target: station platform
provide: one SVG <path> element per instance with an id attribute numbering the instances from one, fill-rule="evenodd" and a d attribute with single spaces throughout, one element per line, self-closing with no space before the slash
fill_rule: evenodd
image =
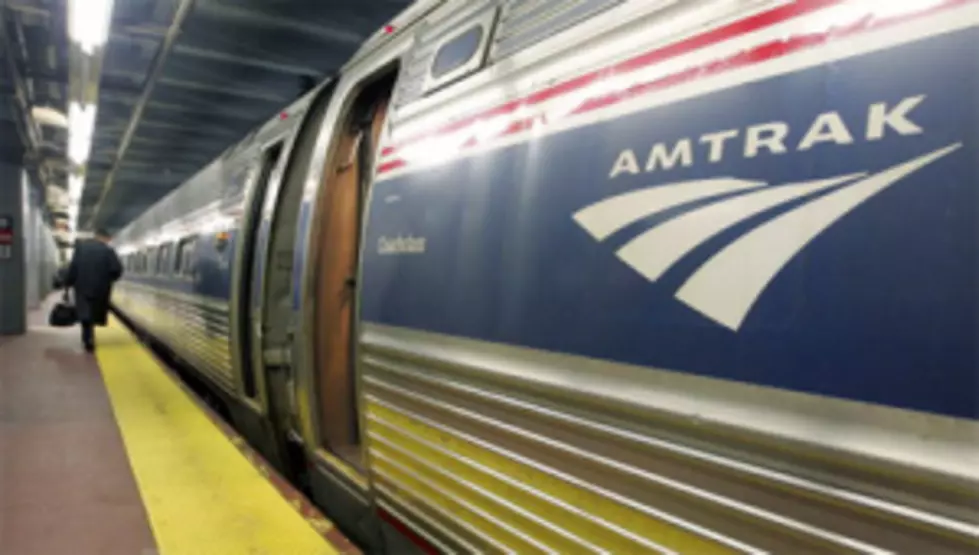
<path id="1" fill-rule="evenodd" d="M 93 356 L 82 349 L 79 329 L 56 330 L 45 325 L 46 310 L 32 315 L 30 330 L 24 337 L 0 338 L 0 554 L 7 555 L 132 555 L 351 554 L 360 552 L 337 529 L 251 451 L 240 437 L 202 404 L 117 319 L 97 331 L 97 350 Z"/>

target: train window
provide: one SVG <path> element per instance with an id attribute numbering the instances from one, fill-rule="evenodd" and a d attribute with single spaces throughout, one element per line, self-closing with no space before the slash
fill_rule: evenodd
<path id="1" fill-rule="evenodd" d="M 158 263 L 158 257 L 159 247 L 152 247 L 148 249 L 147 258 L 147 268 L 146 270 L 148 274 L 153 275 L 157 274 L 159 272 Z"/>
<path id="2" fill-rule="evenodd" d="M 172 242 L 161 247 L 160 255 L 161 274 L 170 275 L 173 273 L 173 258 L 172 256 L 174 244 Z"/>
<path id="3" fill-rule="evenodd" d="M 431 71 L 432 77 L 437 79 L 461 67 L 471 60 L 478 50 L 484 34 L 483 26 L 476 25 L 440 47 L 432 64 Z"/>
<path id="4" fill-rule="evenodd" d="M 158 275 L 166 275 L 170 274 L 170 253 L 172 249 L 172 244 L 167 244 L 158 248 L 155 264 L 155 273 Z"/>
<path id="5" fill-rule="evenodd" d="M 174 270 L 176 275 L 185 276 L 189 276 L 193 274 L 195 261 L 193 257 L 195 251 L 196 237 L 186 237 L 178 243 L 175 260 L 175 266 Z"/>
<path id="6" fill-rule="evenodd" d="M 449 19 L 431 33 L 436 36 L 447 35 L 445 39 L 437 42 L 429 65 L 423 92 L 427 94 L 446 85 L 481 69 L 484 65 L 497 10 L 495 6 L 490 9 L 484 9 L 473 16 L 470 11 Z M 449 29 L 464 29 L 460 32 L 453 32 Z"/>
<path id="7" fill-rule="evenodd" d="M 173 270 L 174 275 L 179 276 L 183 274 L 183 258 L 184 242 L 182 239 L 177 245 L 176 252 L 176 256 L 174 257 Z"/>
<path id="8" fill-rule="evenodd" d="M 412 48 L 404 60 L 404 66 L 398 78 L 397 91 L 394 95 L 397 107 L 405 106 L 450 83 L 484 68 L 494 33 L 499 1 L 495 0 L 470 0 L 466 2 L 456 2 L 456 9 L 437 13 L 423 23 Z"/>
<path id="9" fill-rule="evenodd" d="M 191 239 L 185 246 L 183 254 L 183 271 L 185 276 L 192 276 L 196 268 L 196 239 Z"/>
<path id="10" fill-rule="evenodd" d="M 155 255 L 155 259 L 153 262 L 153 273 L 157 275 L 163 275 L 165 267 L 163 262 L 165 250 L 162 246 L 156 249 Z"/>

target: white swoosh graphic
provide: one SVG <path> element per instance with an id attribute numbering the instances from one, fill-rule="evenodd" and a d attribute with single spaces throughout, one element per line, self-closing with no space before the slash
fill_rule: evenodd
<path id="1" fill-rule="evenodd" d="M 576 212 L 572 217 L 595 238 L 600 241 L 626 226 L 643 218 L 685 203 L 727 193 L 734 192 L 764 185 L 764 182 L 743 180 L 732 178 L 719 178 L 713 179 L 681 182 L 643 189 L 619 195 L 588 206 Z"/>
<path id="2" fill-rule="evenodd" d="M 651 281 L 655 281 L 682 257 L 707 240 L 733 225 L 775 206 L 833 186 L 865 176 L 865 172 L 831 178 L 784 185 L 745 194 L 689 212 L 662 224 L 640 235 L 622 247 L 617 253 L 620 259 Z"/>
<path id="3" fill-rule="evenodd" d="M 722 250 L 703 265 L 683 284 L 676 294 L 677 298 L 699 312 L 732 330 L 738 330 L 750 309 L 775 275 L 818 234 L 861 204 L 899 180 L 961 147 L 960 142 L 893 167 L 779 216 L 753 230 Z"/>

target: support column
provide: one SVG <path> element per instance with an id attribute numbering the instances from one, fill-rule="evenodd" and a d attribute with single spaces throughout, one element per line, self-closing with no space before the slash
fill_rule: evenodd
<path id="1" fill-rule="evenodd" d="M 17 335 L 25 333 L 27 328 L 26 272 L 26 258 L 24 245 L 25 227 L 24 217 L 27 198 L 22 166 L 0 163 L 0 335 Z"/>

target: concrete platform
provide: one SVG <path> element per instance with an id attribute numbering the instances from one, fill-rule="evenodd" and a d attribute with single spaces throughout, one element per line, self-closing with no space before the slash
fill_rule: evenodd
<path id="1" fill-rule="evenodd" d="M 338 531 L 248 449 L 244 442 L 190 395 L 117 320 L 100 330 L 96 355 L 83 352 L 78 329 L 56 330 L 44 325 L 45 312 L 33 316 L 30 332 L 19 338 L 0 338 L 0 555 L 100 554 L 104 555 L 209 554 L 326 554 L 359 552 Z"/>

